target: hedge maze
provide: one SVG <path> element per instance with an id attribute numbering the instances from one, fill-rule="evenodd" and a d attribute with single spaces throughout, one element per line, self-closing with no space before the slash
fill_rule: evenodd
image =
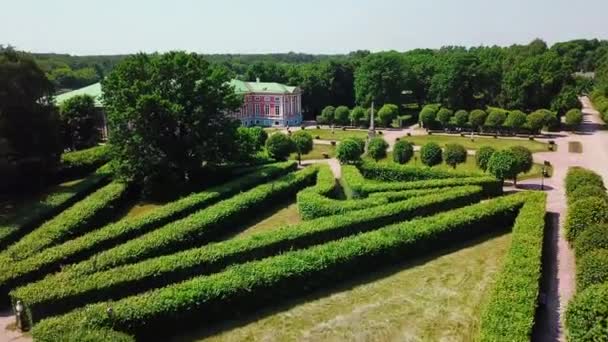
<path id="1" fill-rule="evenodd" d="M 413 260 L 493 232 L 511 232 L 512 243 L 480 317 L 479 339 L 483 341 L 529 340 L 534 322 L 541 271 L 542 244 L 545 221 L 545 197 L 543 193 L 527 192 L 503 195 L 501 181 L 483 175 L 445 173 L 441 171 L 393 165 L 382 165 L 367 161 L 357 166 L 343 166 L 343 177 L 337 181 L 327 166 L 318 165 L 296 170 L 295 161 L 262 165 L 235 172 L 233 178 L 163 205 L 143 215 L 119 219 L 111 215 L 126 203 L 136 190 L 106 174 L 94 173 L 84 180 L 82 187 L 53 204 L 12 225 L 24 227 L 20 236 L 0 248 L 0 294 L 5 304 L 24 306 L 21 325 L 30 328 L 36 341 L 134 341 L 169 336 L 257 310 L 268 305 L 326 288 L 357 275 L 409 259 Z M 272 204 L 295 200 L 302 222 L 237 238 L 228 238 L 229 234 L 245 229 L 250 216 L 269 210 Z"/>

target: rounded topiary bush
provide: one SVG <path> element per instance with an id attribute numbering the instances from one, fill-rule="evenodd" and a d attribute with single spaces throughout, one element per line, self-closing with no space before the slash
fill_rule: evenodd
<path id="1" fill-rule="evenodd" d="M 598 224 L 589 227 L 579 234 L 576 240 L 575 245 L 575 250 L 577 257 L 581 257 L 585 254 L 589 252 L 593 251 L 597 249 L 608 249 L 608 224 Z"/>
<path id="2" fill-rule="evenodd" d="M 360 160 L 361 154 L 364 152 L 361 148 L 359 143 L 355 139 L 347 138 L 342 141 L 337 147 L 336 156 L 339 161 L 343 164 L 354 163 Z"/>
<path id="3" fill-rule="evenodd" d="M 420 156 L 422 163 L 428 166 L 434 166 L 439 164 L 443 161 L 441 148 L 437 143 L 430 142 L 423 145 L 420 151 Z"/>
<path id="4" fill-rule="evenodd" d="M 596 185 L 579 185 L 569 194 L 568 199 L 571 201 L 575 201 L 575 200 L 593 196 L 608 199 L 608 196 L 605 189 Z"/>
<path id="5" fill-rule="evenodd" d="M 566 192 L 568 195 L 578 187 L 582 186 L 593 185 L 597 186 L 605 190 L 605 188 L 602 177 L 596 173 L 590 170 L 585 169 L 578 167 L 573 167 L 569 169 L 566 178 Z"/>
<path id="6" fill-rule="evenodd" d="M 410 161 L 414 153 L 413 144 L 407 141 L 397 141 L 393 148 L 393 161 L 399 164 L 404 164 Z"/>
<path id="7" fill-rule="evenodd" d="M 531 151 L 525 147 L 521 146 L 514 146 L 509 149 L 517 158 L 518 169 L 518 173 L 525 173 L 530 171 L 533 165 L 533 157 Z"/>
<path id="8" fill-rule="evenodd" d="M 596 249 L 598 250 L 591 251 L 587 253 L 577 261 L 576 275 L 577 289 L 578 291 L 582 291 L 590 286 L 608 281 L 608 249 Z"/>
<path id="9" fill-rule="evenodd" d="M 488 163 L 493 153 L 497 150 L 490 146 L 481 146 L 479 150 L 476 152 L 475 156 L 476 160 L 476 164 L 481 170 L 486 171 Z"/>
<path id="10" fill-rule="evenodd" d="M 381 137 L 375 137 L 369 141 L 368 147 L 368 151 L 367 152 L 370 157 L 377 161 L 378 160 L 386 157 L 387 153 L 388 143 Z"/>
<path id="11" fill-rule="evenodd" d="M 444 154 L 444 158 L 446 163 L 454 168 L 459 164 L 466 162 L 467 156 L 467 151 L 463 145 L 457 144 L 447 144 L 445 150 Z"/>
<path id="12" fill-rule="evenodd" d="M 569 304 L 566 313 L 566 323 L 568 338 L 569 341 L 606 341 L 608 322 L 608 283 L 592 286 L 577 294 Z"/>
<path id="13" fill-rule="evenodd" d="M 567 239 L 572 242 L 576 239 L 576 237 L 586 229 L 596 224 L 603 223 L 608 221 L 608 203 L 604 198 L 596 197 L 587 197 L 570 203 L 568 210 L 568 215 L 565 226 Z"/>
<path id="14" fill-rule="evenodd" d="M 266 141 L 265 146 L 269 156 L 278 160 L 285 160 L 294 149 L 293 143 L 289 136 L 279 132 L 271 135 Z"/>

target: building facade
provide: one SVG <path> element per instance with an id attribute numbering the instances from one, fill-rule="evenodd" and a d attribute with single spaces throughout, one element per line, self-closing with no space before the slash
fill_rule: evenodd
<path id="1" fill-rule="evenodd" d="M 245 126 L 262 126 L 267 127 L 278 126 L 282 127 L 289 126 L 296 126 L 302 124 L 301 97 L 301 92 L 299 88 L 272 82 L 247 82 L 233 79 L 230 83 L 235 89 L 237 93 L 243 96 L 243 103 L 241 108 L 229 114 L 239 120 Z"/>

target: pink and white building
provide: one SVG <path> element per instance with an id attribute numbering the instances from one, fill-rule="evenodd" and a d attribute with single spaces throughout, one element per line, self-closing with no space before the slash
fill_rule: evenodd
<path id="1" fill-rule="evenodd" d="M 301 97 L 301 90 L 297 87 L 289 86 L 273 82 L 247 82 L 234 79 L 229 83 L 235 88 L 235 91 L 243 96 L 243 104 L 240 109 L 230 114 L 241 121 L 244 126 L 262 126 L 266 127 L 279 126 L 296 126 L 302 124 Z"/>

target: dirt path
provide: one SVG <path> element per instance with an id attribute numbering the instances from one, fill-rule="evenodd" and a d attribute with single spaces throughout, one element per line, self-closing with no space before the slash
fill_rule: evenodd
<path id="1" fill-rule="evenodd" d="M 582 98 L 584 122 L 579 133 L 560 132 L 562 137 L 555 139 L 558 146 L 558 152 L 534 153 L 535 162 L 541 163 L 547 159 L 553 166 L 553 176 L 545 181 L 548 198 L 547 210 L 549 215 L 550 225 L 546 233 L 543 277 L 540 290 L 546 295 L 545 305 L 539 309 L 539 315 L 533 336 L 533 341 L 566 341 L 563 325 L 563 315 L 570 300 L 576 291 L 575 276 L 575 258 L 573 252 L 565 238 L 564 225 L 567 207 L 564 189 L 564 180 L 569 167 L 574 166 L 580 166 L 594 170 L 603 176 L 605 182 L 608 182 L 608 151 L 599 147 L 608 144 L 608 132 L 599 130 L 602 124 L 597 112 L 592 107 L 587 98 Z M 569 153 L 567 144 L 572 141 L 582 142 L 583 148 L 583 153 Z M 540 187 L 540 180 L 528 180 L 520 183 L 532 188 Z"/>
<path id="2" fill-rule="evenodd" d="M 0 342 L 31 342 L 32 340 L 31 336 L 27 334 L 22 333 L 18 331 L 14 328 L 15 324 L 15 317 L 10 310 L 5 309 L 0 312 Z"/>

